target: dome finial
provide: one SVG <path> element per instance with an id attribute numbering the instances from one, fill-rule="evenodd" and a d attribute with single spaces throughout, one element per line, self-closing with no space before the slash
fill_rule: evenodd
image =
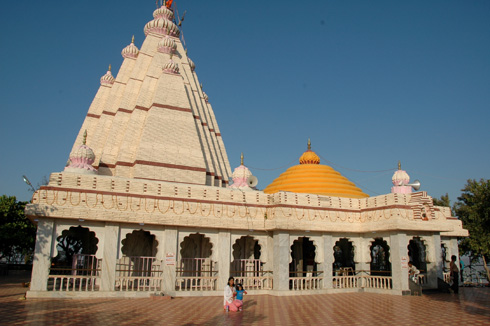
<path id="1" fill-rule="evenodd" d="M 311 141 L 309 137 L 308 140 L 308 145 L 307 143 L 308 147 L 308 148 L 306 149 L 311 150 Z"/>
<path id="2" fill-rule="evenodd" d="M 86 145 L 87 132 L 86 128 L 83 135 L 83 145 Z"/>
<path id="3" fill-rule="evenodd" d="M 398 170 L 401 170 L 401 162 L 399 159 L 398 164 Z"/>
<path id="4" fill-rule="evenodd" d="M 131 43 L 135 44 L 134 43 L 134 34 L 132 37 Z"/>
<path id="5" fill-rule="evenodd" d="M 108 71 L 111 71 L 111 64 L 109 64 Z"/>
<path id="6" fill-rule="evenodd" d="M 242 151 L 241 156 L 241 165 L 244 165 L 244 156 Z"/>

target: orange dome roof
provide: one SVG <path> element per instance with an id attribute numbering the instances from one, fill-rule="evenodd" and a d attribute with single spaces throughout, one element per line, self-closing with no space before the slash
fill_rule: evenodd
<path id="1" fill-rule="evenodd" d="M 281 191 L 316 194 L 320 195 L 337 197 L 358 198 L 370 197 L 363 192 L 353 183 L 329 166 L 324 165 L 320 165 L 320 159 L 311 149 L 311 145 L 309 141 L 308 149 L 300 158 L 300 164 L 289 168 L 264 189 L 264 193 L 275 193 Z"/>

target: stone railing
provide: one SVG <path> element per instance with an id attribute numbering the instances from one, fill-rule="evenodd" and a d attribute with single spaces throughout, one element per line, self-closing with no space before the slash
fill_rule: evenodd
<path id="1" fill-rule="evenodd" d="M 290 290 L 298 291 L 305 290 L 317 290 L 322 289 L 323 285 L 323 277 L 315 277 L 311 276 L 313 277 L 291 277 L 289 278 L 290 282 Z"/>
<path id="2" fill-rule="evenodd" d="M 264 275 L 259 276 L 235 276 L 235 284 L 241 284 L 245 290 L 273 290 L 273 280 L 272 275 L 265 275 L 269 272 L 263 272 Z"/>
<path id="3" fill-rule="evenodd" d="M 115 291 L 163 291 L 163 280 L 162 276 L 163 272 L 162 267 L 162 261 L 158 260 L 154 257 L 132 256 L 124 256 L 118 260 L 116 267 Z"/>
<path id="4" fill-rule="evenodd" d="M 71 269 L 69 266 L 53 267 L 50 270 L 50 274 L 48 277 L 48 291 L 98 291 L 100 283 L 100 273 L 101 259 L 97 259 L 95 255 L 79 254 L 75 254 L 72 260 Z"/>
<path id="5" fill-rule="evenodd" d="M 73 275 L 49 275 L 48 280 L 48 290 L 55 291 L 98 291 L 100 278 L 97 276 Z"/>
<path id="6" fill-rule="evenodd" d="M 212 291 L 217 289 L 217 281 L 218 277 L 214 262 L 209 258 L 183 258 L 177 263 L 176 274 L 176 286 L 175 284 L 176 291 Z"/>
<path id="7" fill-rule="evenodd" d="M 351 275 L 347 276 L 333 276 L 333 288 L 361 288 L 384 289 L 391 289 L 393 288 L 391 276 L 383 276 L 361 275 Z"/>
<path id="8" fill-rule="evenodd" d="M 361 279 L 357 276 L 352 275 L 350 276 L 334 276 L 333 279 L 333 288 L 357 288 L 359 284 L 359 279 Z"/>
<path id="9" fill-rule="evenodd" d="M 192 276 L 176 276 L 176 291 L 213 291 L 217 289 L 217 282 L 218 276 L 198 276 L 200 277 Z"/>

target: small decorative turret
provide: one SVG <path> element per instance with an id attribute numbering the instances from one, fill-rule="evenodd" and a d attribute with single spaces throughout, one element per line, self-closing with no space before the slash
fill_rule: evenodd
<path id="1" fill-rule="evenodd" d="M 163 67 L 163 71 L 167 73 L 174 74 L 179 74 L 179 68 L 177 63 L 175 63 L 171 58 Z"/>
<path id="2" fill-rule="evenodd" d="M 152 33 L 159 35 L 167 35 L 175 37 L 179 37 L 180 33 L 179 28 L 172 21 L 174 16 L 172 11 L 164 6 L 154 11 L 153 16 L 154 14 L 154 19 L 145 25 L 144 30 L 145 35 Z"/>
<path id="3" fill-rule="evenodd" d="M 113 76 L 112 75 L 111 70 L 111 66 L 110 64 L 107 73 L 101 77 L 100 81 L 101 85 L 103 85 L 111 87 L 114 83 L 115 80 Z"/>
<path id="4" fill-rule="evenodd" d="M 138 56 L 139 52 L 139 50 L 134 44 L 134 35 L 133 35 L 131 43 L 123 49 L 121 53 L 124 58 L 130 58 L 134 59 Z"/>
<path id="5" fill-rule="evenodd" d="M 300 164 L 320 164 L 320 159 L 316 153 L 311 150 L 311 142 L 309 138 L 308 140 L 307 147 L 307 151 L 304 152 L 300 158 L 299 161 Z"/>
<path id="6" fill-rule="evenodd" d="M 399 160 L 398 165 L 398 169 L 393 175 L 392 180 L 393 186 L 391 189 L 391 193 L 404 193 L 404 194 L 413 192 L 412 191 L 412 187 L 413 186 L 409 185 L 410 179 L 410 178 L 406 171 L 402 170 L 401 169 L 401 163 Z"/>
<path id="7" fill-rule="evenodd" d="M 64 170 L 66 172 L 71 172 L 83 174 L 96 174 L 97 170 L 92 166 L 95 160 L 95 155 L 92 149 L 86 145 L 87 131 L 85 130 L 83 137 L 82 145 L 80 145 L 76 151 L 71 155 L 67 165 Z"/>
<path id="8" fill-rule="evenodd" d="M 177 46 L 174 40 L 167 35 L 160 40 L 157 46 L 157 48 L 158 52 L 172 54 L 174 54 L 176 51 Z"/>
<path id="9" fill-rule="evenodd" d="M 256 184 L 256 179 L 252 174 L 249 169 L 245 166 L 244 165 L 244 160 L 243 153 L 241 153 L 241 163 L 239 167 L 235 168 L 233 173 L 232 174 L 233 183 L 229 186 L 229 188 L 236 189 L 244 191 L 249 191 L 254 190 L 249 183 L 250 181 L 254 181 Z"/>
<path id="10" fill-rule="evenodd" d="M 209 99 L 208 95 L 204 92 L 203 93 L 203 97 L 206 103 L 209 103 Z"/>

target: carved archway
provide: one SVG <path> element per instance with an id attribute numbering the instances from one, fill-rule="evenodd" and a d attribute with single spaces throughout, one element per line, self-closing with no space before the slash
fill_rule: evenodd
<path id="1" fill-rule="evenodd" d="M 422 272 L 427 272 L 427 263 L 426 246 L 423 240 L 419 237 L 413 237 L 409 242 L 407 247 L 408 251 L 409 260 L 412 261 L 413 265 L 417 268 Z"/>
<path id="2" fill-rule="evenodd" d="M 211 274 L 214 266 L 211 260 L 212 250 L 213 245 L 208 237 L 206 237 L 202 234 L 198 233 L 194 233 L 185 237 L 179 246 L 181 247 L 180 254 L 181 259 L 179 268 L 182 276 L 200 276 L 203 272 Z"/>
<path id="3" fill-rule="evenodd" d="M 333 267 L 333 275 L 336 275 L 341 269 L 350 268 L 355 272 L 355 264 L 354 260 L 355 252 L 353 242 L 346 238 L 340 238 L 335 244 L 333 248 L 334 260 Z"/>
<path id="4" fill-rule="evenodd" d="M 157 252 L 158 243 L 154 236 L 148 231 L 141 230 L 135 230 L 131 233 L 126 234 L 126 237 L 121 242 L 122 245 L 121 250 L 124 256 L 132 257 L 136 256 L 141 257 L 155 257 Z"/>
<path id="5" fill-rule="evenodd" d="M 58 252 L 57 256 L 52 259 L 52 270 L 56 270 L 56 268 L 63 268 L 72 267 L 73 258 L 76 254 L 95 255 L 98 249 L 99 240 L 94 232 L 87 228 L 80 226 L 73 226 L 68 229 L 63 230 L 60 236 L 57 237 L 57 244 L 56 248 Z"/>
<path id="6" fill-rule="evenodd" d="M 317 271 L 317 262 L 315 261 L 316 255 L 316 247 L 313 241 L 312 241 L 307 237 L 301 237 L 296 240 L 294 240 L 291 246 L 291 252 L 290 275 L 292 277 L 305 277 L 307 272 L 313 272 Z"/>
<path id="7" fill-rule="evenodd" d="M 230 270 L 231 276 L 253 276 L 260 271 L 262 264 L 260 260 L 261 254 L 261 247 L 258 240 L 250 236 L 243 236 L 236 240 L 232 247 L 233 251 L 233 260 L 230 265 Z"/>
<path id="8" fill-rule="evenodd" d="M 371 275 L 387 276 L 391 276 L 390 250 L 390 248 L 387 242 L 381 238 L 375 238 L 371 243 L 370 251 L 371 253 L 370 271 Z"/>

